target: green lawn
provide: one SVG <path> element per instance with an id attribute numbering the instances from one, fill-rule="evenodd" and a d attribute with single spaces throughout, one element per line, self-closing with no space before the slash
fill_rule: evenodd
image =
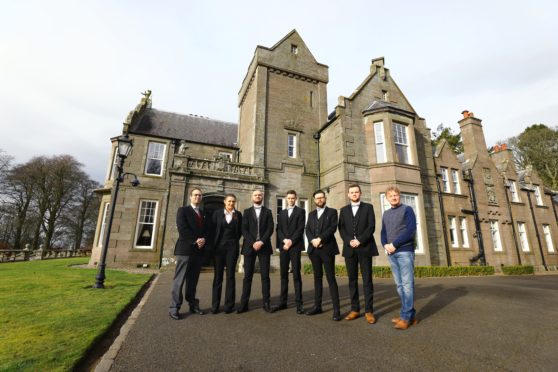
<path id="1" fill-rule="evenodd" d="M 132 300 L 141 288 L 149 279 L 148 275 L 127 273 L 119 271 L 107 270 L 105 283 L 106 289 L 91 289 L 95 279 L 96 270 L 67 267 L 67 266 L 87 263 L 88 259 L 82 257 L 65 259 L 0 264 L 0 371 L 37 371 L 70 370 L 97 337 L 103 333 L 127 304 Z"/>

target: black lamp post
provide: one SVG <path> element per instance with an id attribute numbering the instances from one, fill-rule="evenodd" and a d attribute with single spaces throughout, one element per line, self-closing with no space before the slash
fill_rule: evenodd
<path id="1" fill-rule="evenodd" d="M 124 161 L 128 156 L 133 146 L 133 141 L 126 135 L 117 136 L 117 148 L 118 162 L 115 177 L 115 183 L 112 189 L 111 196 L 109 217 L 106 228 L 101 254 L 101 258 L 98 267 L 98 272 L 96 276 L 96 281 L 92 288 L 104 288 L 106 258 L 110 237 L 111 229 L 115 208 L 116 200 L 118 193 L 120 184 L 126 175 L 133 175 L 135 179 L 131 182 L 134 187 L 140 184 L 136 176 L 130 173 L 124 173 L 123 170 Z"/>

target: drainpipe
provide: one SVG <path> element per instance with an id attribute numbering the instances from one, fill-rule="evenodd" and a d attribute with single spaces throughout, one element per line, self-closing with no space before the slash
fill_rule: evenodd
<path id="1" fill-rule="evenodd" d="M 467 178 L 464 178 L 468 184 L 471 202 L 471 206 L 472 210 L 466 210 L 462 209 L 462 213 L 472 214 L 474 218 L 476 232 L 475 233 L 477 240 L 479 248 L 479 253 L 475 256 L 470 259 L 471 263 L 480 260 L 480 264 L 483 266 L 486 266 L 486 262 L 484 246 L 481 229 L 477 206 L 475 190 L 474 189 L 474 181 L 471 169 L 467 169 Z"/>
<path id="2" fill-rule="evenodd" d="M 537 225 L 537 223 L 531 199 L 531 193 L 535 191 L 534 190 L 530 188 L 523 188 L 521 189 L 527 192 L 527 194 L 529 203 L 529 207 L 531 211 L 532 218 L 535 230 L 538 243 L 542 261 L 542 263 L 545 269 L 545 271 L 548 271 L 548 269 L 545 258 L 539 233 Z"/>
<path id="3" fill-rule="evenodd" d="M 316 132 L 313 136 L 317 143 L 317 188 L 319 191 L 320 187 L 320 174 L 321 176 L 320 167 L 320 142 L 321 134 L 318 132 Z"/>
<path id="4" fill-rule="evenodd" d="M 510 189 L 511 185 L 508 183 L 506 183 L 505 179 L 503 179 L 505 190 L 506 201 L 508 208 L 509 213 L 511 222 L 513 235 L 513 239 L 516 250 L 518 262 L 519 265 L 522 265 L 521 257 L 520 252 L 519 245 L 517 241 L 517 236 L 515 228 L 515 223 L 513 217 L 511 205 L 509 198 L 508 191 Z"/>

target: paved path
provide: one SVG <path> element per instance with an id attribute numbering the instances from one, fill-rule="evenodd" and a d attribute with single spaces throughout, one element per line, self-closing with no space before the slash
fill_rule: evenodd
<path id="1" fill-rule="evenodd" d="M 379 323 L 368 325 L 363 317 L 353 321 L 332 322 L 328 289 L 324 288 L 324 313 L 316 316 L 296 315 L 291 293 L 289 309 L 271 314 L 262 311 L 259 276 L 255 276 L 249 313 L 186 315 L 179 321 L 170 320 L 167 311 L 170 295 L 172 272 L 163 272 L 154 285 L 112 364 L 110 371 L 367 371 L 411 371 L 420 370 L 445 371 L 557 371 L 558 364 L 558 275 L 517 276 L 513 277 L 434 278 L 418 279 L 416 285 L 418 317 L 422 322 L 406 331 L 393 330 L 390 318 L 398 315 L 399 302 L 391 279 L 375 279 L 375 312 Z M 202 273 L 198 289 L 202 309 L 209 310 L 212 273 Z M 303 276 L 305 307 L 311 308 L 313 296 L 312 276 Z M 349 311 L 347 278 L 339 278 L 342 310 Z M 277 303 L 279 291 L 279 276 L 272 274 L 272 302 Z M 237 279 L 237 297 L 240 297 L 241 275 Z"/>

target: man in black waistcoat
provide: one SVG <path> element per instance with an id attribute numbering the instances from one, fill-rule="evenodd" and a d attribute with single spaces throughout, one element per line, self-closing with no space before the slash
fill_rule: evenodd
<path id="1" fill-rule="evenodd" d="M 242 214 L 235 209 L 236 197 L 234 194 L 226 194 L 224 201 L 224 210 L 217 210 L 213 213 L 212 220 L 215 231 L 213 249 L 214 257 L 214 274 L 212 298 L 212 313 L 215 314 L 219 312 L 222 290 L 224 268 L 226 267 L 226 284 L 224 308 L 224 312 L 228 314 L 234 311 L 235 295 L 235 282 L 236 266 L 239 255 L 239 240 L 242 233 L 241 229 L 242 225 Z"/>
<path id="2" fill-rule="evenodd" d="M 315 315 L 322 312 L 322 296 L 323 288 L 322 279 L 324 270 L 328 282 L 333 308 L 333 320 L 337 321 L 341 320 L 339 295 L 335 274 L 335 257 L 339 252 L 337 242 L 334 235 L 337 228 L 338 219 L 336 210 L 326 206 L 326 198 L 325 194 L 322 190 L 318 190 L 313 194 L 314 202 L 317 208 L 309 214 L 308 220 L 305 231 L 309 242 L 308 251 L 308 255 L 312 263 L 314 275 L 314 281 L 315 297 L 313 309 L 306 312 L 307 315 Z"/>
<path id="3" fill-rule="evenodd" d="M 241 253 L 244 257 L 244 275 L 242 295 L 237 313 L 242 313 L 247 311 L 251 291 L 252 281 L 255 267 L 256 257 L 259 261 L 261 278 L 263 301 L 263 310 L 270 313 L 273 311 L 270 304 L 270 279 L 269 275 L 270 267 L 270 257 L 273 252 L 271 242 L 271 238 L 274 228 L 274 223 L 271 210 L 262 205 L 263 199 L 263 193 L 259 189 L 252 192 L 252 198 L 253 206 L 244 210 L 242 224 L 243 245 Z"/>
<path id="4" fill-rule="evenodd" d="M 359 184 L 351 184 L 349 188 L 348 196 L 351 202 L 341 209 L 339 220 L 339 230 L 343 243 L 343 256 L 345 260 L 349 281 L 349 285 L 351 301 L 351 310 L 345 319 L 350 320 L 357 319 L 360 315 L 360 306 L 358 286 L 358 271 L 359 265 L 361 270 L 365 300 L 365 315 L 366 319 L 369 324 L 374 324 L 376 321 L 373 310 L 372 256 L 378 256 L 378 250 L 373 235 L 375 228 L 375 215 L 372 205 L 361 201 L 361 190 Z"/>
<path id="5" fill-rule="evenodd" d="M 291 267 L 293 276 L 297 314 L 303 314 L 302 286 L 301 271 L 301 252 L 305 250 L 304 235 L 304 231 L 306 214 L 304 210 L 295 205 L 297 200 L 297 195 L 295 190 L 289 190 L 286 195 L 287 207 L 280 212 L 278 219 L 277 235 L 278 235 L 278 247 L 280 254 L 281 295 L 279 305 L 274 308 L 274 311 L 286 309 L 288 300 L 289 263 Z"/>
<path id="6" fill-rule="evenodd" d="M 179 311 L 183 301 L 183 288 L 186 283 L 185 299 L 189 304 L 191 313 L 202 315 L 203 311 L 199 307 L 199 300 L 195 298 L 196 293 L 196 289 L 204 257 L 209 230 L 205 212 L 200 209 L 202 198 L 202 191 L 198 188 L 193 188 L 190 193 L 190 206 L 180 207 L 177 212 L 177 226 L 179 235 L 179 239 L 176 243 L 174 253 L 176 257 L 176 268 L 172 286 L 171 299 L 171 304 L 169 307 L 169 313 L 170 317 L 176 320 L 180 319 Z"/>

